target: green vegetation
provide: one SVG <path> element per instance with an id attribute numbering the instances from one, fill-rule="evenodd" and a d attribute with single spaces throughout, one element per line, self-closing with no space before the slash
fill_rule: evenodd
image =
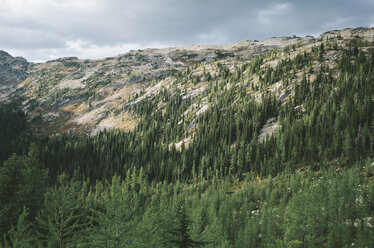
<path id="1" fill-rule="evenodd" d="M 7 106 L 1 108 L 0 121 L 2 143 L 0 183 L 0 231 L 3 247 L 373 247 L 374 225 L 374 100 L 374 51 L 361 49 L 363 45 L 359 39 L 354 39 L 347 48 L 330 43 L 314 47 L 311 52 L 301 52 L 292 59 L 283 57 L 275 67 L 263 64 L 270 59 L 280 58 L 280 51 L 271 51 L 231 70 L 216 62 L 216 73 L 212 74 L 204 69 L 200 75 L 195 71 L 204 66 L 197 64 L 174 74 L 175 80 L 172 87 L 160 89 L 159 93 L 146 98 L 128 107 L 141 119 L 135 130 L 127 132 L 116 131 L 102 132 L 95 136 L 59 136 L 52 139 L 32 136 L 24 114 Z M 195 97 L 189 95 L 187 86 L 197 85 L 204 82 L 209 84 L 203 93 Z M 336 68 L 331 68 L 326 61 L 326 53 L 333 50 L 340 52 Z M 263 134 L 263 128 L 272 119 L 278 126 L 274 133 Z M 279 82 L 286 86 L 281 98 L 272 88 Z M 201 108 L 205 105 L 211 106 L 197 116 L 189 114 L 192 108 Z M 175 145 L 188 137 L 191 141 L 187 144 Z M 295 46 L 284 50 L 297 51 Z"/>

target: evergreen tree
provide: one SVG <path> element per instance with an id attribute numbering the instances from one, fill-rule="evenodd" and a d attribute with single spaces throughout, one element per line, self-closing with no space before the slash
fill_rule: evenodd
<path id="1" fill-rule="evenodd" d="M 81 216 L 82 212 L 80 208 L 80 204 L 78 202 L 78 196 L 75 188 L 80 184 L 74 181 L 70 181 L 66 174 L 63 174 L 58 177 L 58 181 L 57 185 L 47 191 L 45 195 L 43 208 L 42 209 L 36 220 L 38 224 L 39 233 L 39 237 L 43 242 L 43 246 L 48 247 L 57 247 L 61 248 L 70 247 L 76 247 L 80 235 L 83 235 L 83 229 L 88 223 L 81 223 Z"/>
<path id="2" fill-rule="evenodd" d="M 17 225 L 12 227 L 8 232 L 4 239 L 4 247 L 22 248 L 26 248 L 33 247 L 33 243 L 36 241 L 34 232 L 32 234 L 31 223 L 27 220 L 28 212 L 26 208 L 24 208 L 22 213 L 18 218 Z"/>
<path id="3" fill-rule="evenodd" d="M 173 209 L 174 213 L 175 223 L 174 229 L 172 231 L 173 238 L 172 238 L 171 242 L 175 247 L 186 248 L 193 247 L 197 247 L 199 246 L 199 242 L 197 242 L 191 239 L 190 234 L 190 226 L 191 222 L 187 213 L 186 206 L 184 201 L 181 201 L 175 205 Z"/>
<path id="4" fill-rule="evenodd" d="M 94 214 L 93 222 L 96 224 L 92 226 L 92 233 L 91 238 L 92 240 L 91 247 L 128 247 L 132 238 L 129 234 L 131 233 L 131 224 L 136 224 L 131 221 L 131 213 L 130 196 L 128 191 L 118 176 L 114 176 L 111 183 L 108 188 L 102 192 L 99 191 L 96 199 L 98 207 Z"/>

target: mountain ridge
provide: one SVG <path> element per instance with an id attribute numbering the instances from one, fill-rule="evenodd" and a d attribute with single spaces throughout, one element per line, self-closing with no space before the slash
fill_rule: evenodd
<path id="1" fill-rule="evenodd" d="M 27 77 L 9 96 L 10 104 L 0 105 L 0 232 L 5 234 L 0 241 L 0 246 L 45 247 L 69 246 L 102 247 L 109 244 L 132 247 L 374 247 L 374 199 L 374 29 L 329 31 L 318 38 L 291 38 L 296 41 L 285 47 L 245 45 L 224 50 L 193 48 L 203 50 L 137 51 L 99 61 L 84 61 L 73 57 L 30 66 Z"/>
<path id="2" fill-rule="evenodd" d="M 157 49 L 134 50 L 116 56 L 98 60 L 82 60 L 75 57 L 65 57 L 43 63 L 31 63 L 23 64 L 23 71 L 18 75 L 17 67 L 11 72 L 0 68 L 0 72 L 15 75 L 14 82 L 1 89 L 0 101 L 9 101 L 12 95 L 17 94 L 24 98 L 22 106 L 24 111 L 35 117 L 41 116 L 41 127 L 47 126 L 48 134 L 53 136 L 60 133 L 78 133 L 94 134 L 105 129 L 114 129 L 131 130 L 135 128 L 140 119 L 131 107 L 142 101 L 159 93 L 161 89 L 173 87 L 177 74 L 187 70 L 193 74 L 186 79 L 187 87 L 179 82 L 176 87 L 180 90 L 184 89 L 185 93 L 180 93 L 184 99 L 199 97 L 216 78 L 218 71 L 223 68 L 233 74 L 237 68 L 249 63 L 255 58 L 270 53 L 262 67 L 269 66 L 275 68 L 283 59 L 294 59 L 300 52 L 312 52 L 312 48 L 335 39 L 337 44 L 345 46 L 356 36 L 369 42 L 373 42 L 374 28 L 368 28 L 347 29 L 327 31 L 316 38 L 310 36 L 302 37 L 289 37 L 273 38 L 263 41 L 253 41 L 247 40 L 223 46 L 202 45 Z M 267 89 L 276 93 L 278 98 L 285 100 L 292 90 L 289 85 L 287 90 L 281 82 L 277 82 Z M 329 51 L 324 62 L 334 69 L 340 52 Z M 197 116 L 206 111 L 212 104 L 206 101 L 191 111 Z M 246 86 L 250 92 L 249 84 L 257 84 L 261 78 L 254 76 Z M 301 79 L 302 70 L 296 73 L 297 81 Z M 261 101 L 261 94 L 254 93 L 257 101 Z M 24 58 L 14 58 L 14 61 L 20 61 L 25 62 Z M 317 60 L 313 66 L 317 68 L 319 63 Z M 312 79 L 317 75 L 311 74 Z"/>

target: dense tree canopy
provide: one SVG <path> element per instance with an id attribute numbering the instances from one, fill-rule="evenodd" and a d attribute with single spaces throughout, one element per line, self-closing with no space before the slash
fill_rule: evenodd
<path id="1" fill-rule="evenodd" d="M 275 67 L 263 66 L 264 61 L 275 55 L 277 51 L 256 58 L 232 71 L 218 63 L 215 77 L 204 71 L 201 77 L 192 73 L 190 68 L 176 73 L 176 83 L 193 82 L 197 84 L 202 77 L 210 82 L 208 88 L 196 99 L 182 98 L 178 87 L 163 89 L 157 95 L 144 99 L 131 107 L 141 121 L 134 131 L 103 131 L 95 136 L 76 136 L 62 135 L 54 138 L 33 137 L 26 114 L 10 105 L 0 107 L 0 223 L 1 245 L 5 247 L 352 247 L 373 247 L 374 225 L 374 83 L 374 52 L 363 48 L 360 39 L 354 39 L 346 49 L 335 44 L 324 43 L 308 52 L 299 53 L 293 58 L 283 58 Z M 276 83 L 289 84 L 299 70 L 303 72 L 288 93 L 287 101 L 267 89 Z M 209 98 L 210 107 L 195 118 L 188 117 L 188 110 L 194 103 Z M 324 62 L 326 52 L 334 49 L 341 53 L 335 69 Z M 264 126 L 274 123 L 278 126 L 275 132 L 266 136 L 262 134 Z M 258 84 L 247 83 L 247 77 L 258 77 Z M 192 141 L 177 148 L 176 143 L 188 138 Z M 159 102 L 166 103 L 165 111 L 158 111 Z M 261 92 L 261 99 L 256 99 L 251 92 Z M 311 65 L 317 60 L 319 65 L 318 71 Z"/>

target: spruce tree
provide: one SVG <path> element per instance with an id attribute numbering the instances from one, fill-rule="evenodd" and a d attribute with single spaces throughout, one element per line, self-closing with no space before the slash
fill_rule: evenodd
<path id="1" fill-rule="evenodd" d="M 76 190 L 78 182 L 70 181 L 69 177 L 65 174 L 61 174 L 58 178 L 57 185 L 47 191 L 45 195 L 43 208 L 37 217 L 36 220 L 38 224 L 38 235 L 44 246 L 49 247 L 67 248 L 68 247 L 76 247 L 80 235 L 82 235 L 82 230 L 88 223 L 81 223 L 82 211 L 77 201 L 78 196 Z"/>
<path id="2" fill-rule="evenodd" d="M 16 226 L 12 226 L 12 227 L 5 236 L 4 239 L 4 248 L 6 247 L 19 248 L 29 248 L 33 247 L 35 241 L 36 241 L 35 237 L 35 233 L 32 232 L 31 224 L 27 219 L 29 213 L 28 212 L 27 208 L 24 207 L 22 214 L 18 217 L 18 220 Z"/>

